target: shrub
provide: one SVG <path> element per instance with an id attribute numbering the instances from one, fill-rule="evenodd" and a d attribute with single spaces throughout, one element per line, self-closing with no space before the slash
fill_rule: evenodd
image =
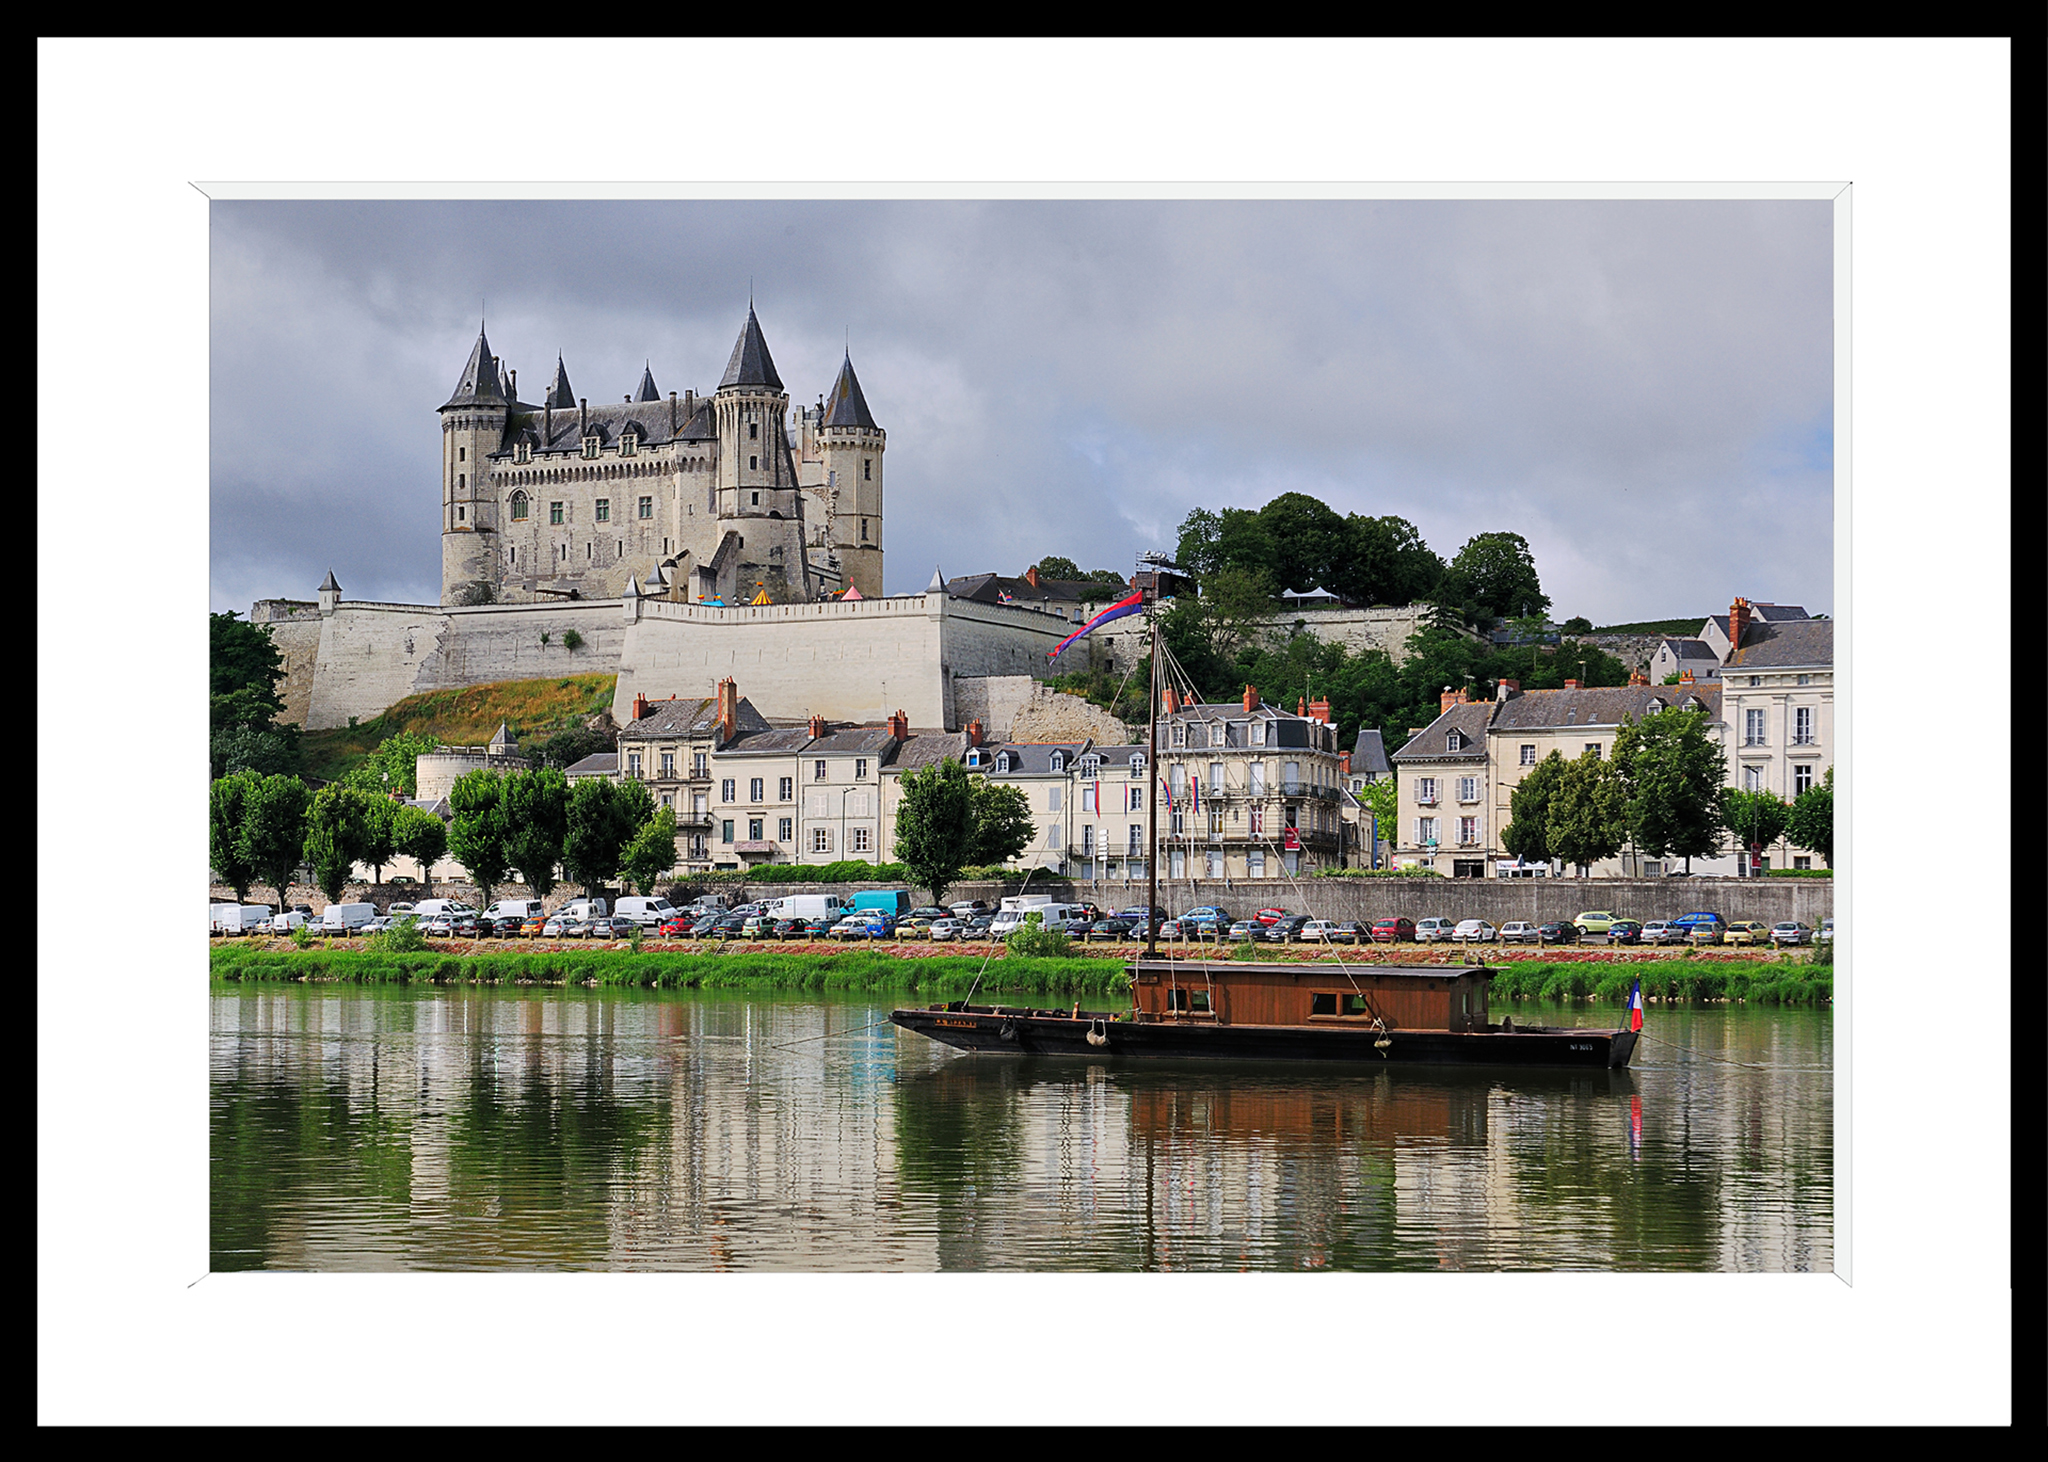
<path id="1" fill-rule="evenodd" d="M 572 627 L 564 632 L 562 639 L 563 648 L 573 652 L 581 648 L 585 642 L 583 638 L 577 630 Z"/>
<path id="2" fill-rule="evenodd" d="M 1070 939 L 1064 930 L 1044 928 L 1039 915 L 1033 914 L 1027 924 L 1015 930 L 1006 941 L 1009 954 L 1027 958 L 1064 958 L 1070 955 Z"/>
<path id="3" fill-rule="evenodd" d="M 297 926 L 291 930 L 290 937 L 294 945 L 301 950 L 309 949 L 312 945 L 314 940 L 314 930 L 310 923 L 305 923 Z"/>
<path id="4" fill-rule="evenodd" d="M 1234 943 L 1229 956 L 1230 960 L 1243 962 L 1254 961 L 1260 959 L 1260 950 L 1254 942 L 1248 939 L 1240 939 Z"/>
<path id="5" fill-rule="evenodd" d="M 369 937 L 365 942 L 365 951 L 386 954 L 419 952 L 427 947 L 418 918 L 408 915 L 401 917 L 385 930 Z"/>

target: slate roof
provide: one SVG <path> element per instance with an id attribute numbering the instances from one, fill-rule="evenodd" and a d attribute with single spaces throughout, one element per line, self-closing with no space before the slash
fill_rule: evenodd
<path id="1" fill-rule="evenodd" d="M 736 386 L 763 385 L 779 392 L 784 386 L 776 371 L 750 302 L 747 319 L 736 342 L 720 385 L 721 389 Z"/>
<path id="2" fill-rule="evenodd" d="M 792 727 L 775 727 L 762 731 L 745 731 L 721 749 L 721 755 L 786 755 L 804 749 L 811 741 L 807 723 Z"/>
<path id="3" fill-rule="evenodd" d="M 1092 749 L 1092 742 L 1085 741 L 1078 743 L 984 743 L 982 749 L 986 755 L 984 770 L 994 771 L 998 754 L 1008 753 L 1011 759 L 1009 775 L 1052 775 L 1051 758 L 1054 751 L 1065 751 L 1067 760 L 1065 772 L 1071 772 L 1083 751 Z"/>
<path id="4" fill-rule="evenodd" d="M 573 410 L 577 404 L 562 358 L 558 355 L 557 369 L 545 395 L 543 404 L 558 410 L 565 409 Z"/>
<path id="5" fill-rule="evenodd" d="M 618 769 L 618 752 L 612 751 L 591 754 L 565 768 L 565 778 L 575 778 L 590 776 L 614 776 Z"/>
<path id="6" fill-rule="evenodd" d="M 1639 686 L 1526 691 L 1499 705 L 1491 727 L 1502 732 L 1583 727 L 1610 727 L 1618 725 L 1626 715 L 1639 720 L 1661 708 L 1682 707 L 1689 696 L 1699 698 L 1711 717 L 1719 717 L 1721 687 L 1702 683 L 1689 689 L 1682 686 Z"/>
<path id="7" fill-rule="evenodd" d="M 341 587 L 336 580 L 330 567 L 318 590 L 324 592 L 341 592 Z"/>
<path id="8" fill-rule="evenodd" d="M 1352 775 L 1376 775 L 1389 773 L 1392 769 L 1387 756 L 1381 732 L 1377 729 L 1360 729 L 1352 757 L 1351 770 Z"/>
<path id="9" fill-rule="evenodd" d="M 1483 762 L 1487 756 L 1486 733 L 1489 721 L 1497 708 L 1496 703 L 1482 701 L 1452 706 L 1393 754 L 1393 761 L 1404 764 L 1419 762 Z M 1446 738 L 1453 728 L 1464 736 L 1464 746 L 1454 753 L 1446 749 Z"/>
<path id="10" fill-rule="evenodd" d="M 509 401 L 498 374 L 494 356 L 481 325 L 479 335 L 453 393 L 440 409 L 469 405 L 508 405 Z"/>
<path id="11" fill-rule="evenodd" d="M 966 732 L 914 731 L 900 745 L 889 765 L 899 773 L 911 772 L 947 759 L 963 760 L 967 749 Z"/>
<path id="12" fill-rule="evenodd" d="M 854 427 L 878 429 L 866 403 L 850 360 L 850 352 L 843 361 L 842 369 L 829 397 L 824 425 L 828 427 Z"/>
<path id="13" fill-rule="evenodd" d="M 1728 658 L 1724 670 L 1737 668 L 1748 670 L 1770 667 L 1833 666 L 1832 621 L 1809 619 L 1755 625 L 1745 636 L 1745 644 Z"/>
<path id="14" fill-rule="evenodd" d="M 715 697 L 682 698 L 650 703 L 648 714 L 629 723 L 620 733 L 621 739 L 640 739 L 710 733 L 719 726 L 717 701 Z M 743 696 L 737 706 L 737 731 L 738 735 L 769 730 L 769 724 Z"/>
<path id="15" fill-rule="evenodd" d="M 1057 604 L 1063 607 L 1081 605 L 1084 590 L 1102 596 L 1102 602 L 1111 602 L 1128 594 L 1129 589 L 1116 593 L 1088 581 L 1061 581 L 1042 578 L 1035 587 L 1024 578 L 990 573 L 960 577 L 945 581 L 945 590 L 950 597 L 991 604 L 1009 601 L 1027 605 Z"/>
<path id="16" fill-rule="evenodd" d="M 588 434 L 598 438 L 602 446 L 615 447 L 628 424 L 634 427 L 641 444 L 650 447 L 683 441 L 713 441 L 716 437 L 716 425 L 710 398 L 703 398 L 686 420 L 678 404 L 676 428 L 672 431 L 669 403 L 661 399 L 590 406 L 587 414 Z M 500 447 L 490 455 L 495 459 L 508 457 L 516 444 L 524 440 L 533 452 L 581 456 L 585 416 L 572 405 L 568 410 L 557 408 L 550 416 L 536 408 L 522 406 L 508 419 L 507 432 Z"/>
<path id="17" fill-rule="evenodd" d="M 1702 640 L 1695 638 L 1681 638 L 1667 637 L 1662 640 L 1663 645 L 1671 650 L 1675 658 L 1682 660 L 1705 660 L 1719 662 L 1712 648 Z"/>
<path id="18" fill-rule="evenodd" d="M 643 375 L 634 395 L 635 402 L 651 402 L 661 399 L 651 373 L 651 363 L 645 363 L 643 371 Z"/>
<path id="19" fill-rule="evenodd" d="M 887 726 L 870 727 L 864 726 L 829 730 L 825 736 L 808 742 L 802 749 L 805 755 L 870 755 L 878 758 L 895 746 L 895 741 Z"/>

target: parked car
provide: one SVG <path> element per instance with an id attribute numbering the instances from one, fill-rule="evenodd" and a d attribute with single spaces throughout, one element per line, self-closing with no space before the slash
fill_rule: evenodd
<path id="1" fill-rule="evenodd" d="M 963 937 L 967 927 L 966 922 L 955 916 L 933 922 L 927 932 L 930 939 L 936 942 L 956 941 Z"/>
<path id="2" fill-rule="evenodd" d="M 313 922 L 309 913 L 297 907 L 273 916 L 271 927 L 272 933 L 287 934 L 298 928 Z"/>
<path id="3" fill-rule="evenodd" d="M 1373 922 L 1371 932 L 1373 941 L 1385 943 L 1416 941 L 1418 925 L 1414 921 L 1404 917 L 1387 917 Z"/>
<path id="4" fill-rule="evenodd" d="M 635 917 L 615 915 L 601 916 L 589 921 L 587 937 L 594 939 L 615 940 L 629 939 L 635 930 L 641 927 Z"/>
<path id="5" fill-rule="evenodd" d="M 1500 942 L 1533 943 L 1538 942 L 1538 925 L 1525 921 L 1509 921 L 1499 927 L 1498 935 Z"/>
<path id="6" fill-rule="evenodd" d="M 1356 945 L 1368 944 L 1372 942 L 1372 927 L 1369 922 L 1353 921 L 1342 921 L 1336 925 L 1330 937 L 1332 942 Z"/>
<path id="7" fill-rule="evenodd" d="M 1642 943 L 1652 945 L 1662 945 L 1683 943 L 1687 934 L 1683 928 L 1667 921 L 1654 920 L 1644 923 L 1639 937 Z"/>
<path id="8" fill-rule="evenodd" d="M 403 901 L 388 904 L 386 911 L 387 915 L 392 916 L 413 913 L 415 908 L 414 903 Z"/>
<path id="9" fill-rule="evenodd" d="M 490 921 L 492 927 L 489 937 L 508 938 L 520 938 L 526 924 L 532 916 L 523 916 L 517 913 L 502 915 Z M 479 932 L 483 932 L 483 921 L 479 919 Z"/>
<path id="10" fill-rule="evenodd" d="M 1168 911 L 1162 907 L 1154 906 L 1149 910 L 1144 906 L 1131 906 L 1119 911 L 1115 916 L 1131 924 L 1138 935 L 1142 936 L 1144 925 L 1149 917 L 1155 924 L 1162 925 L 1170 918 Z"/>
<path id="11" fill-rule="evenodd" d="M 548 921 L 547 916 L 533 916 L 522 921 L 520 931 L 521 937 L 530 939 L 541 937 Z"/>
<path id="12" fill-rule="evenodd" d="M 1181 921 L 1174 919 L 1169 919 L 1162 924 L 1157 932 L 1157 940 L 1179 941 L 1186 938 Z"/>
<path id="13" fill-rule="evenodd" d="M 865 940 L 871 937 L 872 927 L 864 911 L 847 915 L 835 923 L 827 932 L 827 937 L 838 941 Z"/>
<path id="14" fill-rule="evenodd" d="M 1478 919 L 1468 919 L 1459 922 L 1453 929 L 1451 937 L 1454 942 L 1471 943 L 1486 943 L 1498 941 L 1499 933 L 1495 927 L 1486 921 Z"/>
<path id="15" fill-rule="evenodd" d="M 955 903 L 949 907 L 949 912 L 964 922 L 980 915 L 992 913 L 990 906 L 983 900 L 977 899 Z"/>
<path id="16" fill-rule="evenodd" d="M 939 920 L 953 917 L 949 909 L 932 906 L 922 906 L 911 910 L 901 921 L 901 926 L 910 930 L 922 932 L 929 929 L 931 925 Z"/>
<path id="17" fill-rule="evenodd" d="M 1756 946 L 1772 942 L 1771 927 L 1757 920 L 1732 922 L 1724 933 L 1723 943 L 1733 945 Z"/>
<path id="18" fill-rule="evenodd" d="M 710 937 L 726 916 L 722 913 L 707 913 L 697 919 L 692 925 L 689 932 L 690 937 L 701 939 Z"/>
<path id="19" fill-rule="evenodd" d="M 1832 916 L 1824 919 L 1822 924 L 1814 935 L 1814 942 L 1831 944 L 1834 939 L 1834 921 Z"/>
<path id="20" fill-rule="evenodd" d="M 1182 937 L 1192 940 L 1205 939 L 1221 939 L 1234 921 L 1227 911 L 1218 906 L 1198 906 L 1181 915 L 1179 921 L 1183 932 Z"/>
<path id="21" fill-rule="evenodd" d="M 1442 942 L 1450 940 L 1456 926 L 1454 921 L 1443 918 L 1425 918 L 1416 922 L 1414 938 L 1418 942 Z"/>
<path id="22" fill-rule="evenodd" d="M 421 932 L 426 938 L 448 938 L 454 935 L 454 916 L 442 913 L 429 916 L 421 923 Z"/>
<path id="23" fill-rule="evenodd" d="M 1306 915 L 1286 915 L 1265 928 L 1264 941 L 1284 944 L 1298 941 L 1301 937 L 1301 931 L 1311 922 Z"/>
<path id="24" fill-rule="evenodd" d="M 1538 944 L 1574 944 L 1579 942 L 1579 932 L 1575 923 L 1565 922 L 1553 922 L 1539 926 Z"/>
<path id="25" fill-rule="evenodd" d="M 1226 932 L 1225 938 L 1229 942 L 1234 943 L 1259 940 L 1264 934 L 1266 927 L 1262 922 L 1256 919 L 1247 919 L 1234 922 Z"/>
<path id="26" fill-rule="evenodd" d="M 1276 907 L 1260 909 L 1253 917 L 1261 924 L 1270 927 L 1282 919 L 1288 917 L 1288 910 Z"/>
<path id="27" fill-rule="evenodd" d="M 1112 917 L 1098 920 L 1087 926 L 1083 937 L 1085 942 L 1121 942 L 1131 938 L 1132 926 L 1124 920 Z"/>
<path id="28" fill-rule="evenodd" d="M 1637 921 L 1626 919 L 1616 919 L 1609 929 L 1607 936 L 1611 944 L 1635 945 L 1640 943 L 1644 925 Z"/>
<path id="29" fill-rule="evenodd" d="M 381 933 L 393 926 L 396 921 L 390 915 L 375 917 L 361 927 L 360 933 L 366 936 Z"/>
<path id="30" fill-rule="evenodd" d="M 1306 920 L 1296 937 L 1302 942 L 1331 943 L 1348 942 L 1338 937 L 1341 926 L 1331 920 Z"/>
<path id="31" fill-rule="evenodd" d="M 1669 921 L 1670 925 L 1682 931 L 1682 937 L 1689 940 L 1694 929 L 1703 925 L 1712 926 L 1714 933 L 1713 942 L 1718 943 L 1720 931 L 1725 928 L 1726 922 L 1718 913 L 1696 911 L 1678 917 Z"/>
<path id="32" fill-rule="evenodd" d="M 1785 921 L 1771 926 L 1770 937 L 1774 946 L 1800 945 L 1812 944 L 1814 931 L 1809 927 L 1798 921 Z"/>
<path id="33" fill-rule="evenodd" d="M 1582 935 L 1589 934 L 1606 934 L 1617 917 L 1610 911 L 1581 912 L 1573 921 Z"/>

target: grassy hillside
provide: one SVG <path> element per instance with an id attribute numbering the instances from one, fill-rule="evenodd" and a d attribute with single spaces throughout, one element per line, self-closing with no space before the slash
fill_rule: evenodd
<path id="1" fill-rule="evenodd" d="M 541 741 L 611 707 L 616 675 L 591 674 L 549 679 L 487 683 L 463 688 L 421 693 L 399 701 L 373 720 L 349 727 L 303 733 L 306 773 L 325 780 L 340 777 L 389 736 L 404 732 L 431 735 L 444 744 L 483 745 L 504 722 L 521 743 Z"/>
<path id="2" fill-rule="evenodd" d="M 1647 635 L 1658 634 L 1690 637 L 1697 635 L 1707 616 L 1703 614 L 1683 619 L 1639 622 L 1598 627 L 1594 632 L 1600 634 L 1638 634 Z"/>

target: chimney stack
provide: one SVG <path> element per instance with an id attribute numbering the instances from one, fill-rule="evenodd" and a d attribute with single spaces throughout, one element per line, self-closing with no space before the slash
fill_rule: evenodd
<path id="1" fill-rule="evenodd" d="M 1305 718 L 1307 715 L 1307 705 L 1305 697 L 1298 697 L 1296 716 Z"/>
<path id="2" fill-rule="evenodd" d="M 1345 752 L 1340 754 L 1340 772 L 1348 777 L 1351 771 L 1351 763 L 1352 753 Z"/>
<path id="3" fill-rule="evenodd" d="M 979 747 L 982 743 L 984 731 L 983 724 L 980 720 L 976 719 L 969 722 L 966 729 L 969 747 Z"/>
<path id="4" fill-rule="evenodd" d="M 1497 683 L 1496 701 L 1504 702 L 1520 694 L 1519 680 L 1504 678 Z"/>
<path id="5" fill-rule="evenodd" d="M 587 398 L 579 398 L 579 413 L 580 435 L 588 436 L 588 423 Z"/>
<path id="6" fill-rule="evenodd" d="M 648 715 L 649 704 L 645 694 L 636 694 L 632 704 L 632 719 L 636 721 L 644 718 Z"/>
<path id="7" fill-rule="evenodd" d="M 1259 709 L 1260 701 L 1259 693 L 1255 687 L 1248 684 L 1244 687 L 1243 698 L 1243 709 L 1248 713 L 1254 713 Z"/>
<path id="8" fill-rule="evenodd" d="M 809 720 L 809 735 L 814 740 L 823 738 L 826 733 L 826 720 L 821 716 L 813 715 Z"/>
<path id="9" fill-rule="evenodd" d="M 1751 604 L 1745 598 L 1736 597 L 1730 607 L 1728 628 L 1730 645 L 1729 655 L 1731 659 L 1742 647 L 1743 636 L 1750 621 Z"/>
<path id="10" fill-rule="evenodd" d="M 1690 685 L 1695 683 L 1695 677 L 1693 672 L 1689 669 L 1682 669 L 1679 678 L 1681 684 Z"/>
<path id="11" fill-rule="evenodd" d="M 679 429 L 677 393 L 672 390 L 669 395 L 671 426 L 671 436 L 673 437 Z"/>
<path id="12" fill-rule="evenodd" d="M 1331 706 L 1326 696 L 1308 703 L 1308 713 L 1310 717 L 1326 725 L 1332 724 Z"/>
<path id="13" fill-rule="evenodd" d="M 1580 688 L 1579 681 L 1575 678 L 1567 678 L 1564 682 L 1564 688 L 1567 690 L 1575 690 Z"/>
<path id="14" fill-rule="evenodd" d="M 1023 577 L 1028 584 L 1035 589 L 1039 587 L 1039 580 L 1037 568 L 1034 564 L 1026 570 Z"/>
<path id="15" fill-rule="evenodd" d="M 900 708 L 888 720 L 891 736 L 898 741 L 907 740 L 909 734 L 906 714 Z"/>
<path id="16" fill-rule="evenodd" d="M 1629 683 L 1630 687 L 1646 686 L 1650 683 L 1647 675 L 1640 668 L 1631 672 Z"/>
<path id="17" fill-rule="evenodd" d="M 737 735 L 737 710 L 738 698 L 736 682 L 732 677 L 725 677 L 718 682 L 717 691 L 718 715 L 721 745 L 731 741 Z"/>
<path id="18" fill-rule="evenodd" d="M 1449 687 L 1445 687 L 1440 695 L 1440 714 L 1447 712 L 1454 706 L 1469 703 L 1468 695 L 1462 687 L 1454 691 Z"/>

